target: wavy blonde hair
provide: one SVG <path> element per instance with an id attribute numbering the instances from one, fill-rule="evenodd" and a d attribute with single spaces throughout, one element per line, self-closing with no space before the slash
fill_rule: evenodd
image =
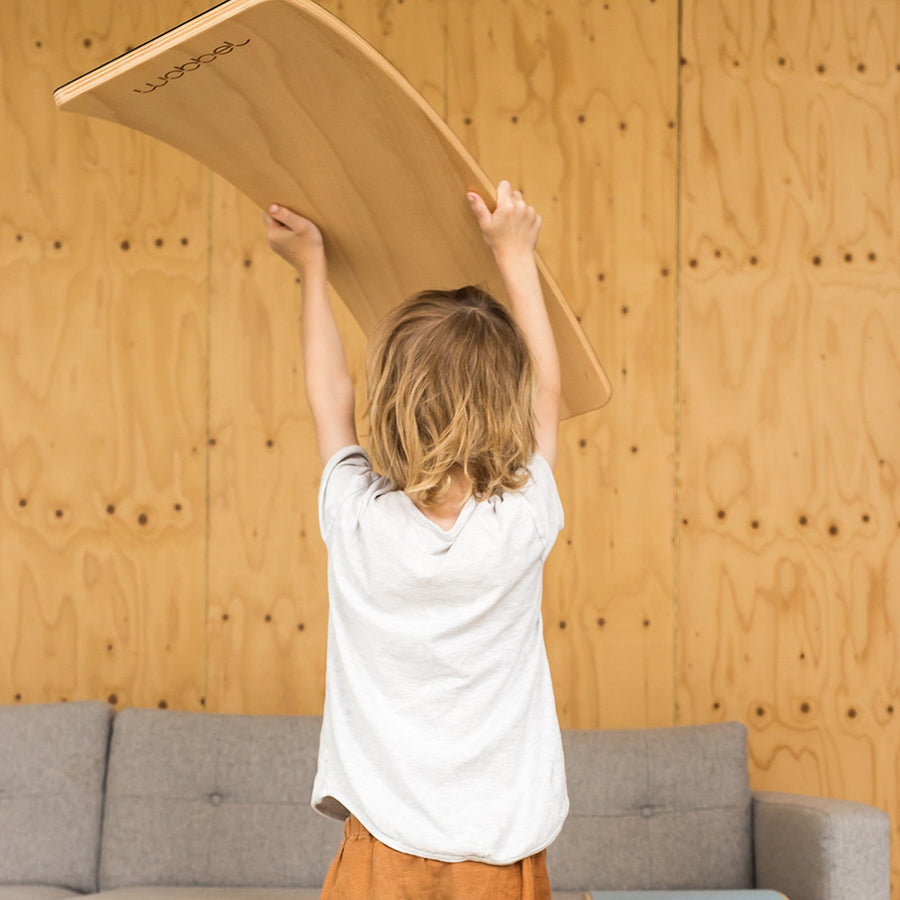
<path id="1" fill-rule="evenodd" d="M 379 324 L 370 341 L 367 354 L 368 411 L 373 466 L 425 508 L 436 506 L 448 493 L 453 469 L 462 471 L 478 501 L 523 487 L 528 477 L 525 467 L 536 448 L 533 417 L 534 367 L 525 337 L 507 309 L 483 289 L 470 285 L 453 291 L 421 291 L 393 310 Z"/>

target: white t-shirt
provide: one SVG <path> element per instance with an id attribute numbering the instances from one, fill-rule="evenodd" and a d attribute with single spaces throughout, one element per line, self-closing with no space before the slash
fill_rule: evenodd
<path id="1" fill-rule="evenodd" d="M 563 525 L 563 510 L 550 466 L 536 453 L 529 466 L 531 477 L 524 489 L 478 502 L 471 497 L 448 532 L 424 515 L 406 494 L 374 472 L 364 448 L 349 445 L 333 456 L 324 468 L 319 495 L 320 528 L 328 550 L 329 621 L 325 708 L 312 806 L 324 815 L 343 820 L 351 812 L 380 841 L 401 852 L 450 862 L 472 860 L 505 865 L 545 849 L 558 835 L 568 812 L 563 752 L 542 628 L 542 567 Z"/>

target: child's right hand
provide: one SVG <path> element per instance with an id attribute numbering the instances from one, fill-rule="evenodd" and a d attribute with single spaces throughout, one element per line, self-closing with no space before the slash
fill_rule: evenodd
<path id="1" fill-rule="evenodd" d="M 304 272 L 308 267 L 325 261 L 324 244 L 321 232 L 313 222 L 285 207 L 274 204 L 263 214 L 267 237 L 271 248 L 299 271 Z"/>
<path id="2" fill-rule="evenodd" d="M 534 252 L 542 222 L 540 215 L 531 206 L 527 205 L 519 191 L 513 191 L 509 182 L 504 180 L 498 184 L 496 209 L 491 213 L 482 197 L 473 191 L 466 194 L 484 238 L 493 251 L 495 256 L 505 256 L 521 254 L 530 255 Z"/>

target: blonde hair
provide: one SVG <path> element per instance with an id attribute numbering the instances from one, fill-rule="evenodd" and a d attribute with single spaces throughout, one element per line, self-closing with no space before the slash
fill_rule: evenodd
<path id="1" fill-rule="evenodd" d="M 523 487 L 528 478 L 525 468 L 536 447 L 533 417 L 534 365 L 525 338 L 509 311 L 487 292 L 473 285 L 456 290 L 419 292 L 382 319 L 370 341 L 367 356 L 368 414 L 373 465 L 425 508 L 433 507 L 449 492 L 452 470 L 461 470 L 478 501 Z"/>

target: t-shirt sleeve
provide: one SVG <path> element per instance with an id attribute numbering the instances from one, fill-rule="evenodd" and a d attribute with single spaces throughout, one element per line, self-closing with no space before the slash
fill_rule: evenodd
<path id="1" fill-rule="evenodd" d="M 335 522 L 342 510 L 353 504 L 354 500 L 359 501 L 377 477 L 372 468 L 370 459 L 366 451 L 360 445 L 349 445 L 336 452 L 327 462 L 322 473 L 318 498 L 319 521 L 320 529 L 323 539 L 327 544 Z"/>
<path id="2" fill-rule="evenodd" d="M 543 544 L 542 559 L 546 559 L 555 543 L 557 537 L 564 525 L 564 511 L 552 469 L 546 459 L 536 452 L 527 467 L 531 476 L 523 490 L 533 511 L 539 536 Z"/>

